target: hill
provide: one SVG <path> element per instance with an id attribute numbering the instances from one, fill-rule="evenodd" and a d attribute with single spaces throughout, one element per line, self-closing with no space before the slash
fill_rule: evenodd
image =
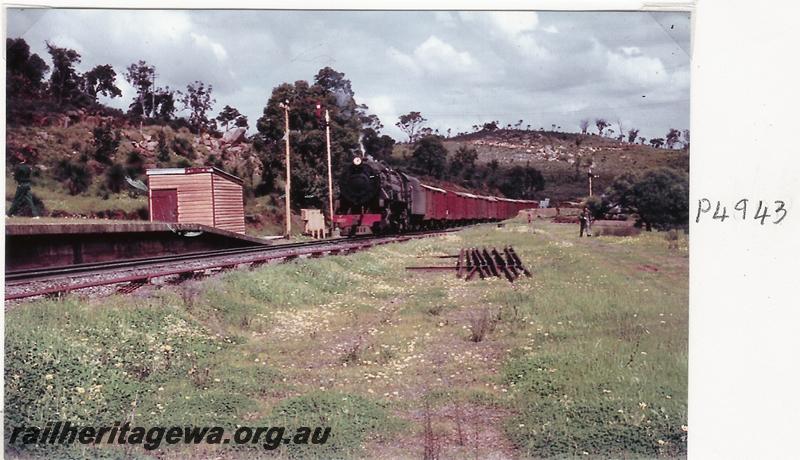
<path id="1" fill-rule="evenodd" d="M 9 126 L 7 130 L 6 181 L 6 210 L 10 206 L 16 187 L 12 172 L 19 156 L 24 156 L 33 169 L 32 191 L 44 203 L 46 215 L 56 217 L 72 217 L 126 219 L 147 219 L 147 195 L 128 185 L 124 180 L 125 175 L 144 180 L 144 169 L 162 167 L 215 166 L 243 178 L 248 192 L 256 188 L 261 176 L 261 163 L 252 145 L 241 130 L 232 130 L 225 134 L 195 134 L 185 127 L 176 128 L 159 125 L 133 126 L 122 118 L 93 116 L 81 111 L 55 116 L 33 125 Z M 279 233 L 284 213 L 273 196 L 257 200 L 247 193 L 248 233 L 259 234 Z M 98 148 L 103 141 L 115 145 L 106 159 L 98 157 Z M 105 126 L 108 137 L 103 140 L 101 131 Z"/>
<path id="2" fill-rule="evenodd" d="M 501 166 L 528 165 L 540 171 L 545 179 L 544 189 L 537 193 L 536 199 L 550 198 L 554 202 L 577 201 L 588 195 L 587 173 L 590 166 L 597 177 L 593 179 L 593 190 L 595 194 L 601 193 L 618 175 L 625 173 L 635 173 L 658 167 L 670 167 L 689 173 L 689 150 L 673 150 L 623 142 L 601 136 L 562 132 L 497 129 L 493 131 L 482 131 L 444 139 L 450 161 L 460 147 L 474 148 L 478 154 L 476 163 L 485 165 L 495 161 Z M 398 144 L 393 154 L 395 161 L 407 161 L 411 156 L 413 144 Z M 444 185 L 453 183 L 445 177 L 444 181 L 430 180 Z M 485 187 L 484 192 L 496 192 Z"/>

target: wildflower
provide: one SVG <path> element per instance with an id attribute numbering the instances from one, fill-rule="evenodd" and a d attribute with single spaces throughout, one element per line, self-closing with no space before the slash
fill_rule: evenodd
<path id="1" fill-rule="evenodd" d="M 660 445 L 663 445 L 667 443 L 663 440 L 660 439 L 656 442 Z"/>
<path id="2" fill-rule="evenodd" d="M 83 394 L 85 393 L 85 389 L 82 387 L 78 387 L 77 386 L 76 391 L 79 394 Z"/>
<path id="3" fill-rule="evenodd" d="M 686 425 L 681 425 L 681 430 L 684 432 L 688 432 L 688 426 Z"/>
<path id="4" fill-rule="evenodd" d="M 641 402 L 640 401 L 639 406 L 641 409 L 645 409 L 647 408 L 647 404 L 643 402 Z"/>
<path id="5" fill-rule="evenodd" d="M 45 379 L 48 380 L 52 380 L 54 378 L 53 374 L 47 374 L 46 376 L 45 374 Z"/>

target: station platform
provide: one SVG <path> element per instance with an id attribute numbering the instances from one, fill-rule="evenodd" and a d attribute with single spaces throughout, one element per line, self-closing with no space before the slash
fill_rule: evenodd
<path id="1" fill-rule="evenodd" d="M 6 220 L 6 271 L 28 269 L 161 256 L 175 254 L 247 247 L 271 244 L 268 240 L 262 239 L 198 224 L 130 221 L 103 221 L 99 220 L 87 222 L 50 219 L 38 221 L 30 219 L 23 223 Z"/>

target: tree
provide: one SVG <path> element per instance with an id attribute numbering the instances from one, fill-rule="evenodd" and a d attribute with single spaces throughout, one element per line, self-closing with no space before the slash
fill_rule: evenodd
<path id="1" fill-rule="evenodd" d="M 484 123 L 482 127 L 482 130 L 489 132 L 495 131 L 496 130 L 500 128 L 498 126 L 499 122 L 497 121 L 492 121 L 490 122 Z"/>
<path id="2" fill-rule="evenodd" d="M 638 139 L 640 143 L 640 144 L 644 145 L 645 141 L 646 143 L 646 138 L 644 137 L 639 137 Z"/>
<path id="3" fill-rule="evenodd" d="M 168 121 L 172 120 L 177 109 L 176 104 L 176 92 L 172 90 L 168 87 L 156 89 L 154 96 L 154 106 L 153 111 L 154 117 L 164 121 Z"/>
<path id="4" fill-rule="evenodd" d="M 153 113 L 154 109 L 153 79 L 155 74 L 155 67 L 147 65 L 145 61 L 141 60 L 128 66 L 124 75 L 126 81 L 133 86 L 137 94 L 129 107 L 129 113 L 136 117 L 151 117 Z"/>
<path id="5" fill-rule="evenodd" d="M 373 128 L 369 127 L 363 130 L 362 144 L 364 148 L 365 153 L 379 160 L 386 160 L 391 156 L 395 142 L 394 139 L 387 135 L 380 135 L 380 133 Z"/>
<path id="6" fill-rule="evenodd" d="M 111 163 L 111 158 L 116 152 L 120 144 L 120 133 L 112 133 L 111 129 L 106 125 L 94 127 L 93 131 L 95 150 L 94 157 L 98 162 L 109 164 Z"/>
<path id="7" fill-rule="evenodd" d="M 666 136 L 666 144 L 668 149 L 672 149 L 676 143 L 680 142 L 680 138 L 681 134 L 680 130 L 672 128 L 671 127 Z"/>
<path id="8" fill-rule="evenodd" d="M 111 65 L 99 65 L 94 68 L 83 75 L 83 79 L 84 91 L 93 101 L 97 101 L 97 97 L 98 93 L 108 97 L 121 97 L 121 91 L 116 85 L 116 73 Z"/>
<path id="9" fill-rule="evenodd" d="M 210 121 L 206 115 L 216 101 L 211 97 L 212 89 L 212 85 L 205 86 L 204 82 L 196 81 L 194 83 L 187 85 L 187 92 L 181 95 L 181 101 L 184 106 L 184 110 L 189 110 L 189 124 L 199 134 L 208 129 Z"/>
<path id="10" fill-rule="evenodd" d="M 419 112 L 412 111 L 407 114 L 400 116 L 396 126 L 402 130 L 409 138 L 409 142 L 416 142 L 419 137 L 417 132 L 421 127 L 423 123 L 427 121 Z"/>
<path id="11" fill-rule="evenodd" d="M 242 116 L 240 112 L 235 108 L 226 105 L 216 118 L 219 122 L 223 124 L 226 132 L 228 129 L 228 125 L 233 122 L 238 118 Z"/>
<path id="12" fill-rule="evenodd" d="M 610 123 L 605 120 L 601 118 L 595 120 L 595 124 L 598 130 L 598 134 L 601 136 L 603 135 L 603 131 L 606 127 L 610 126 Z"/>
<path id="13" fill-rule="evenodd" d="M 589 123 L 590 123 L 589 119 L 581 119 L 579 125 L 581 130 L 581 134 L 587 134 Z"/>
<path id="14" fill-rule="evenodd" d="M 158 153 L 157 158 L 160 162 L 164 163 L 168 162 L 170 158 L 169 153 L 170 155 L 168 144 L 167 146 L 166 136 L 163 129 L 158 132 L 158 145 L 157 149 Z"/>
<path id="15" fill-rule="evenodd" d="M 236 127 L 239 127 L 247 129 L 249 126 L 248 120 L 247 116 L 243 115 L 240 115 L 240 116 L 236 118 L 235 122 L 234 122 Z"/>
<path id="16" fill-rule="evenodd" d="M 417 170 L 421 171 L 430 176 L 440 178 L 445 168 L 447 152 L 440 136 L 428 135 L 418 140 L 416 146 L 412 155 L 413 163 Z"/>
<path id="17" fill-rule="evenodd" d="M 75 65 L 81 62 L 81 56 L 76 51 L 65 48 L 61 48 L 46 42 L 48 52 L 51 56 L 53 68 L 50 78 L 50 91 L 54 100 L 60 105 L 66 102 L 73 102 L 80 93 L 81 79 L 75 70 Z"/>
<path id="18" fill-rule="evenodd" d="M 254 191 L 259 195 L 275 192 L 284 167 L 285 149 L 284 145 L 285 125 L 283 103 L 289 102 L 290 147 L 292 154 L 292 192 L 294 205 L 320 206 L 326 201 L 327 191 L 325 124 L 320 119 L 326 108 L 330 114 L 331 152 L 333 171 L 338 175 L 343 164 L 349 164 L 354 154 L 360 152 L 359 137 L 363 130 L 363 119 L 368 118 L 365 113 L 366 108 L 357 104 L 348 90 L 350 83 L 342 74 L 331 69 L 322 69 L 314 79 L 319 82 L 311 85 L 306 80 L 299 80 L 293 83 L 283 83 L 274 88 L 261 116 L 256 123 L 257 132 L 253 137 L 253 144 L 262 166 L 261 182 Z M 317 105 L 321 106 L 323 110 L 317 110 Z"/>
<path id="19" fill-rule="evenodd" d="M 689 150 L 690 146 L 690 131 L 691 130 L 687 129 L 683 131 L 683 147 L 685 150 Z"/>
<path id="20" fill-rule="evenodd" d="M 474 171 L 476 162 L 478 157 L 478 153 L 476 149 L 467 147 L 466 145 L 462 145 L 455 152 L 450 162 L 450 170 L 452 175 L 456 176 L 461 175 L 464 177 L 470 177 Z"/>
<path id="21" fill-rule="evenodd" d="M 511 168 L 505 173 L 499 188 L 506 197 L 517 199 L 529 199 L 534 198 L 535 192 L 542 190 L 544 188 L 545 182 L 541 172 L 534 168 L 528 165 L 526 166 L 515 166 Z"/>
<path id="22" fill-rule="evenodd" d="M 583 206 L 587 208 L 591 214 L 593 218 L 598 219 L 603 218 L 605 214 L 609 212 L 610 206 L 610 201 L 604 196 L 600 196 L 594 195 L 585 198 L 583 202 Z"/>
<path id="23" fill-rule="evenodd" d="M 318 71 L 314 78 L 314 84 L 328 93 L 335 93 L 339 92 L 353 99 L 354 93 L 352 89 L 350 80 L 345 78 L 345 73 L 339 72 L 327 66 Z"/>
<path id="24" fill-rule="evenodd" d="M 635 176 L 630 173 L 617 177 L 606 192 L 611 202 L 620 206 L 625 212 L 635 212 L 648 231 L 655 227 L 661 229 L 684 226 L 688 224 L 689 216 L 689 181 L 686 173 L 669 168 L 650 169 L 640 176 Z"/>
<path id="25" fill-rule="evenodd" d="M 7 79 L 6 83 L 8 96 L 23 95 L 37 95 L 42 88 L 42 82 L 45 73 L 49 70 L 49 66 L 36 54 L 31 54 L 30 49 L 26 41 L 21 38 L 14 39 L 8 38 L 7 41 L 6 54 L 7 64 L 6 71 Z"/>
<path id="26" fill-rule="evenodd" d="M 628 141 L 629 143 L 633 143 L 635 142 L 637 137 L 640 130 L 638 129 L 630 129 L 628 132 Z"/>
<path id="27" fill-rule="evenodd" d="M 660 148 L 663 144 L 664 146 L 664 139 L 662 138 L 651 138 L 649 142 L 652 147 L 656 148 Z"/>

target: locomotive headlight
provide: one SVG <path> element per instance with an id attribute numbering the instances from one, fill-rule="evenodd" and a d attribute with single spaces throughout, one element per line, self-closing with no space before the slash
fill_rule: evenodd
<path id="1" fill-rule="evenodd" d="M 355 157 L 353 160 L 353 164 L 357 166 L 361 164 L 362 163 L 362 159 L 359 157 Z"/>

